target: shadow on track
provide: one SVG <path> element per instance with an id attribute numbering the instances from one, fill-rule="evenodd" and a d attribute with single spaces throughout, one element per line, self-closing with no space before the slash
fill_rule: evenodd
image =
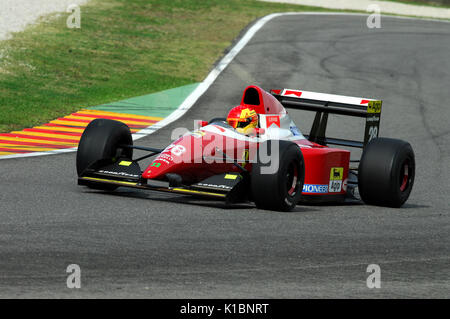
<path id="1" fill-rule="evenodd" d="M 138 200 L 151 200 L 196 206 L 214 208 L 224 210 L 247 210 L 250 212 L 260 211 L 258 212 L 268 212 L 288 214 L 311 212 L 312 211 L 319 211 L 318 209 L 310 208 L 314 205 L 309 206 L 297 205 L 293 211 L 289 212 L 268 211 L 262 210 L 257 210 L 253 203 L 249 202 L 247 203 L 227 204 L 223 201 L 219 201 L 207 198 L 199 198 L 192 195 L 178 195 L 159 193 L 160 197 L 154 197 L 152 192 L 144 192 L 132 190 L 118 190 L 109 192 L 107 191 L 101 191 L 88 189 L 84 189 L 83 193 L 101 194 L 108 196 L 132 198 Z"/>

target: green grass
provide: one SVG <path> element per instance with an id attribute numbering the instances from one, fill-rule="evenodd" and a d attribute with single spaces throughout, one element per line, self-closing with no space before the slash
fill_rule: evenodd
<path id="1" fill-rule="evenodd" d="M 242 29 L 255 19 L 273 12 L 300 11 L 332 11 L 322 8 L 270 3 L 251 0 L 93 0 L 81 8 L 81 29 L 68 29 L 66 25 L 67 13 L 51 16 L 22 32 L 16 33 L 12 39 L 0 42 L 0 132 L 7 132 L 41 124 L 88 106 L 93 106 L 202 81 L 213 65 L 223 54 Z"/>
<path id="2" fill-rule="evenodd" d="M 280 11 L 305 10 L 326 11 L 322 9 L 266 3 L 248 0 L 101 0 L 94 0 L 81 8 L 81 29 L 68 29 L 65 24 L 69 14 L 55 15 L 22 32 L 16 33 L 12 39 L 0 42 L 0 133 L 37 125 L 86 107 L 146 94 L 201 81 L 242 29 L 253 20 L 270 13 Z"/>

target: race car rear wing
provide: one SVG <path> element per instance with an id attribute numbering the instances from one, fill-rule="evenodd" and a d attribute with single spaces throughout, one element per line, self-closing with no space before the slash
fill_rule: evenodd
<path id="1" fill-rule="evenodd" d="M 331 144 L 344 146 L 364 148 L 367 143 L 372 139 L 378 137 L 382 101 L 373 99 L 343 96 L 296 90 L 285 89 L 279 90 L 271 90 L 271 94 L 287 109 L 298 109 L 311 111 L 315 111 L 316 115 L 310 131 L 310 135 L 304 135 L 311 141 L 323 145 Z M 364 141 L 357 141 L 326 137 L 326 130 L 329 113 L 365 118 L 366 119 L 365 126 Z"/>

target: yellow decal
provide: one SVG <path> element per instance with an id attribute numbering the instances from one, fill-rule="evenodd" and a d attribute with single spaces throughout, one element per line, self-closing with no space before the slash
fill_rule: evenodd
<path id="1" fill-rule="evenodd" d="M 226 194 L 213 193 L 209 192 L 198 191 L 194 190 L 179 188 L 174 188 L 170 191 L 179 192 L 194 194 L 205 195 L 211 196 L 222 197 L 226 197 Z"/>
<path id="2" fill-rule="evenodd" d="M 88 177 L 83 177 L 81 178 L 85 180 L 96 181 L 110 183 L 126 185 L 131 186 L 137 186 L 138 184 L 139 183 L 129 182 L 114 180 L 110 180 L 98 178 Z"/>
<path id="3" fill-rule="evenodd" d="M 226 174 L 224 178 L 227 179 L 235 180 L 236 179 L 238 175 L 228 174 Z"/>
<path id="4" fill-rule="evenodd" d="M 121 166 L 129 166 L 133 163 L 130 161 L 122 161 L 118 164 Z"/>
<path id="5" fill-rule="evenodd" d="M 247 149 L 246 148 L 243 152 L 242 160 L 244 161 L 241 166 L 244 167 L 245 167 L 245 166 L 247 163 L 249 159 L 249 150 Z"/>
<path id="6" fill-rule="evenodd" d="M 330 173 L 330 180 L 342 180 L 343 178 L 343 168 L 341 167 L 332 167 Z"/>
<path id="7" fill-rule="evenodd" d="M 381 113 L 381 111 L 382 101 L 376 100 L 378 101 L 369 101 L 367 111 L 369 113 Z"/>
<path id="8" fill-rule="evenodd" d="M 199 131 L 195 131 L 191 133 L 191 135 L 197 138 L 202 138 L 206 133 L 204 131 L 198 130 Z"/>
<path id="9" fill-rule="evenodd" d="M 254 116 L 256 115 L 256 111 L 246 108 L 247 109 L 242 110 L 240 117 L 241 119 L 245 119 L 245 118 Z"/>

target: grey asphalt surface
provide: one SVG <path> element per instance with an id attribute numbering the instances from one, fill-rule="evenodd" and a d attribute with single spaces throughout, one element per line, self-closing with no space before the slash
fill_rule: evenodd
<path id="1" fill-rule="evenodd" d="M 176 127 L 192 128 L 193 120 L 224 116 L 231 107 L 238 104 L 244 87 L 249 84 L 257 84 L 267 89 L 284 87 L 355 96 L 378 98 L 384 100 L 380 135 L 404 139 L 411 143 L 416 153 L 417 171 L 416 182 L 409 200 L 401 210 L 360 205 L 318 206 L 298 206 L 294 212 L 284 213 L 256 210 L 250 204 L 227 208 L 220 202 L 195 200 L 189 197 L 123 189 L 111 194 L 86 189 L 76 185 L 75 154 L 70 154 L 0 161 L 0 297 L 71 297 L 204 298 L 446 298 L 450 297 L 450 220 L 449 215 L 450 121 L 450 24 L 428 21 L 382 18 L 382 29 L 367 29 L 364 16 L 301 16 L 278 17 L 261 29 L 192 109 L 179 121 L 138 142 L 156 147 L 168 145 L 171 130 Z M 81 266 L 82 289 L 66 288 L 66 267 L 73 263 Z M 381 268 L 381 289 L 368 289 L 366 285 L 368 264 L 378 264 Z M 360 128 L 345 120 L 331 123 L 330 131 L 345 136 Z M 291 112 L 302 131 L 309 131 L 308 114 Z"/>

